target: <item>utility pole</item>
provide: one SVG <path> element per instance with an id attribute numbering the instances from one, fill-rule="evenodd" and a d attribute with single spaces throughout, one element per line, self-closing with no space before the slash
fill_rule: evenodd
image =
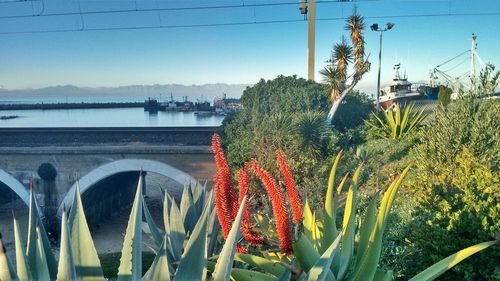
<path id="1" fill-rule="evenodd" d="M 316 8 L 316 0 L 309 0 L 309 7 L 310 13 L 308 19 L 308 80 L 314 80 L 315 70 L 315 30 Z"/>
<path id="2" fill-rule="evenodd" d="M 308 80 L 314 80 L 315 70 L 315 30 L 316 8 L 316 0 L 300 0 L 300 6 L 299 11 L 304 15 L 304 19 L 308 18 L 308 49 L 307 53 L 308 69 Z"/>

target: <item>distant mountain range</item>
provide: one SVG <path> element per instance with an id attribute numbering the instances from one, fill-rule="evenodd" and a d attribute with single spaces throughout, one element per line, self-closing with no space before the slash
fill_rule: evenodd
<path id="1" fill-rule="evenodd" d="M 135 97 L 159 97 L 168 98 L 171 94 L 175 97 L 187 96 L 191 100 L 198 98 L 210 99 L 215 96 L 221 97 L 224 92 L 229 97 L 240 97 L 246 87 L 252 85 L 244 84 L 233 84 L 218 83 L 214 84 L 192 85 L 169 84 L 159 85 L 160 84 L 150 85 L 136 85 L 113 87 L 79 87 L 71 85 L 58 86 L 54 86 L 36 89 L 26 89 L 12 90 L 0 88 L 0 97 L 36 97 L 40 98 L 45 97 L 49 98 L 54 97 L 77 97 L 108 96 L 113 97 L 120 96 Z"/>

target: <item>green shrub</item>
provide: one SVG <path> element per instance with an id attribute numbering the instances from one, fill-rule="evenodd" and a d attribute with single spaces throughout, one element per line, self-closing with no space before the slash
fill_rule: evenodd
<path id="1" fill-rule="evenodd" d="M 335 128 L 341 132 L 346 132 L 347 130 L 355 128 L 363 124 L 365 119 L 368 119 L 373 108 L 373 104 L 366 94 L 362 93 L 358 91 L 354 91 L 345 96 L 333 120 L 332 124 Z"/>
<path id="2" fill-rule="evenodd" d="M 466 99 L 455 102 L 446 108 L 440 107 L 436 112 L 435 118 L 422 138 L 422 143 L 415 148 L 416 164 L 415 174 L 419 176 L 409 184 L 416 192 L 415 196 L 419 203 L 414 212 L 414 219 L 408 226 L 412 239 L 409 244 L 417 255 L 407 258 L 419 261 L 405 273 L 410 275 L 468 244 L 500 237 L 500 176 L 498 163 L 500 150 L 500 120 L 499 116 L 500 104 L 494 101 L 481 102 Z M 481 253 L 442 276 L 442 280 L 494 280 L 500 277 L 500 269 L 497 262 L 500 258 L 500 250 Z"/>
<path id="3" fill-rule="evenodd" d="M 438 97 L 438 101 L 439 101 L 441 105 L 446 106 L 451 102 L 452 89 L 447 87 L 441 86 L 439 88 Z"/>

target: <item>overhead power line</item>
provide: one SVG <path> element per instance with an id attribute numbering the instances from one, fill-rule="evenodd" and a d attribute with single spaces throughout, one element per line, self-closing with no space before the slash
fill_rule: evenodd
<path id="1" fill-rule="evenodd" d="M 234 5 L 201 6 L 183 7 L 156 8 L 138 9 L 132 9 L 106 10 L 94 11 L 84 11 L 56 13 L 51 13 L 47 14 L 41 13 L 22 15 L 0 16 L 0 19 L 13 19 L 37 17 L 47 17 L 68 16 L 85 15 L 108 14 L 142 12 L 153 12 L 172 11 L 195 10 L 225 9 L 245 8 L 264 7 L 299 5 L 299 2 L 287 2 L 265 3 L 254 4 L 250 3 L 246 4 L 243 1 L 242 4 Z M 316 4 L 356 3 L 361 2 L 372 2 L 383 1 L 381 0 L 357 0 L 353 1 L 331 0 L 317 0 Z M 40 1 L 38 0 L 29 0 L 32 1 Z"/>
<path id="2" fill-rule="evenodd" d="M 55 33 L 79 32 L 102 31 L 131 30 L 154 29 L 166 29 L 187 28 L 210 27 L 237 26 L 259 24 L 277 24 L 288 23 L 303 22 L 303 19 L 290 19 L 288 20 L 279 20 L 257 21 L 236 22 L 220 23 L 193 24 L 171 25 L 143 26 L 106 27 L 90 28 L 86 27 L 82 28 L 60 29 L 39 30 L 17 31 L 4 31 L 0 32 L 0 35 L 17 34 Z M 365 19 L 396 18 L 411 18 L 434 17 L 443 17 L 474 16 L 499 16 L 500 12 L 485 12 L 483 13 L 452 13 L 430 14 L 399 15 L 365 16 Z M 317 18 L 316 21 L 332 21 L 345 20 L 345 17 L 331 17 L 327 18 Z"/>

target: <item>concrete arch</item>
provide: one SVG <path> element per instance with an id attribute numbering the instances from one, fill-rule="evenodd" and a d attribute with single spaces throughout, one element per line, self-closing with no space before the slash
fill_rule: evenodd
<path id="1" fill-rule="evenodd" d="M 193 177 L 186 173 L 167 164 L 158 161 L 141 159 L 124 159 L 111 162 L 98 167 L 90 172 L 79 180 L 80 186 L 80 193 L 83 194 L 96 183 L 110 176 L 123 172 L 142 171 L 155 173 L 163 175 L 183 185 L 186 184 L 190 184 L 195 185 L 197 181 Z M 74 193 L 76 187 L 76 183 L 73 185 L 65 196 L 58 209 L 57 216 L 61 218 L 63 205 L 64 206 L 69 209 L 73 201 Z"/>
<path id="2" fill-rule="evenodd" d="M 28 190 L 24 187 L 25 186 L 12 176 L 3 170 L 0 169 L 0 181 L 2 182 L 17 194 L 26 205 L 29 206 L 29 198 L 30 198 Z"/>

